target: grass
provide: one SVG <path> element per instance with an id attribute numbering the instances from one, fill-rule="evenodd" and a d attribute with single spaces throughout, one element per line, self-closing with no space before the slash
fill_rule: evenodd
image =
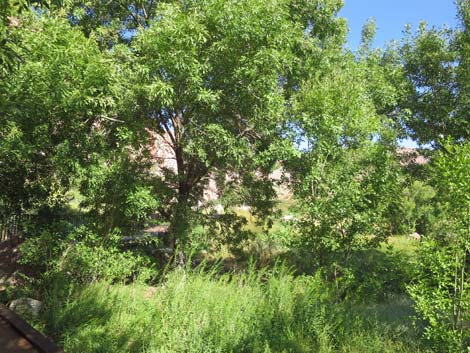
<path id="1" fill-rule="evenodd" d="M 419 241 L 410 237 L 406 235 L 397 235 L 388 238 L 386 244 L 383 244 L 382 249 L 386 249 L 387 246 L 390 246 L 394 250 L 400 252 L 405 255 L 411 257 L 409 258 L 414 258 L 419 245 Z"/>
<path id="2" fill-rule="evenodd" d="M 84 198 L 80 193 L 77 187 L 73 187 L 66 193 L 67 204 L 70 210 L 77 211 L 81 211 L 82 209 L 80 206 L 81 202 L 85 199 Z"/>
<path id="3" fill-rule="evenodd" d="M 385 309 L 377 306 L 351 307 L 346 304 L 338 304 L 328 301 L 328 291 L 316 277 L 295 277 L 284 268 L 279 266 L 269 271 L 249 270 L 245 273 L 218 275 L 214 271 L 192 270 L 174 270 L 168 273 L 153 287 L 136 283 L 128 285 L 101 282 L 82 287 L 71 287 L 64 283 L 53 286 L 45 300 L 45 309 L 42 316 L 43 328 L 61 344 L 68 353 L 173 352 L 255 352 L 362 352 L 420 352 L 420 348 L 411 331 L 401 328 L 396 324 L 407 325 L 404 316 L 390 318 L 384 315 Z"/>
<path id="4" fill-rule="evenodd" d="M 275 209 L 280 215 L 274 222 L 273 226 L 269 230 L 270 233 L 275 232 L 281 227 L 281 222 L 280 217 L 287 215 L 292 213 L 292 210 L 295 206 L 295 202 L 293 199 L 285 198 L 280 198 L 277 202 Z M 247 220 L 247 224 L 245 226 L 245 230 L 251 231 L 256 234 L 260 234 L 265 232 L 263 228 L 257 224 L 257 218 L 251 214 L 250 210 L 246 209 L 237 209 L 236 212 L 237 215 L 243 217 Z"/>

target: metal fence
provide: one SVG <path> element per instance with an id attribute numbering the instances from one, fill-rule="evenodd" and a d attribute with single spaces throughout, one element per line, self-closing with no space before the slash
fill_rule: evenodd
<path id="1" fill-rule="evenodd" d="M 14 239 L 18 239 L 22 236 L 24 216 L 17 214 L 12 215 L 6 215 L 0 216 L 0 242 L 9 240 L 10 241 Z"/>
<path id="2" fill-rule="evenodd" d="M 0 242 L 9 241 L 19 241 L 24 235 L 27 224 L 33 222 L 38 222 L 38 224 L 50 224 L 61 221 L 67 222 L 71 225 L 71 229 L 77 228 L 87 223 L 87 218 L 81 214 L 54 216 L 41 219 L 40 217 L 28 215 L 29 214 L 11 214 L 7 215 L 0 213 Z"/>

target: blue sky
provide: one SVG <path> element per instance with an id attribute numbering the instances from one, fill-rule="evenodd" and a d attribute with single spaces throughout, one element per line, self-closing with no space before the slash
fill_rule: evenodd
<path id="1" fill-rule="evenodd" d="M 429 25 L 434 25 L 439 27 L 445 24 L 449 25 L 453 27 L 457 23 L 456 16 L 456 9 L 453 0 L 344 0 L 345 4 L 339 15 L 347 19 L 350 30 L 348 37 L 348 41 L 351 49 L 355 49 L 360 42 L 361 30 L 364 23 L 371 17 L 375 18 L 378 28 L 375 45 L 381 47 L 387 42 L 393 39 L 401 39 L 405 24 L 410 24 L 416 29 L 421 20 L 425 20 Z"/>

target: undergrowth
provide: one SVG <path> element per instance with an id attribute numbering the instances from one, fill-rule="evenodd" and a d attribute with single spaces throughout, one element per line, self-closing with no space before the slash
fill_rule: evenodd
<path id="1" fill-rule="evenodd" d="M 176 269 L 164 274 L 155 286 L 136 283 L 126 285 L 101 281 L 85 286 L 80 286 L 58 281 L 49 287 L 39 325 L 60 343 L 68 353 L 141 352 L 258 352 L 262 353 L 273 352 L 421 352 L 418 342 L 406 321 L 408 313 L 384 315 L 388 308 L 373 306 L 351 306 L 346 303 L 339 304 L 331 301 L 332 295 L 319 278 L 310 276 L 294 276 L 281 265 L 265 271 L 248 270 L 239 274 L 230 273 L 222 275 L 214 271 L 208 271 L 201 267 L 195 270 Z M 390 306 L 409 305 L 400 298 Z"/>

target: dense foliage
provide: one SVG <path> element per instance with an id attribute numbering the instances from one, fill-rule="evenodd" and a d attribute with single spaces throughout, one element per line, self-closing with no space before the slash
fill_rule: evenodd
<path id="1" fill-rule="evenodd" d="M 437 143 L 439 138 L 452 137 L 456 139 L 468 139 L 470 131 L 468 111 L 469 88 L 470 38 L 470 5 L 468 1 L 462 0 L 456 2 L 460 24 L 456 29 L 447 28 L 441 29 L 433 28 L 429 29 L 423 21 L 417 33 L 413 33 L 408 29 L 408 36 L 402 48 L 402 53 L 407 80 L 409 84 L 409 92 L 406 96 L 403 106 L 410 110 L 412 114 L 405 123 L 412 132 L 412 136 L 424 144 L 429 143 Z"/>
<path id="2" fill-rule="evenodd" d="M 425 331 L 426 335 L 435 345 L 439 350 L 458 351 L 470 345 L 470 337 L 467 326 L 469 319 L 470 292 L 468 286 L 470 235 L 470 145 L 467 143 L 461 146 L 446 143 L 434 162 L 435 183 L 439 202 L 440 214 L 431 238 L 426 240 L 420 250 L 415 283 L 410 288 L 410 292 L 416 301 L 417 311 L 430 323 Z"/>
<path id="3" fill-rule="evenodd" d="M 376 26 L 373 20 L 364 25 L 362 43 L 356 52 L 346 49 L 347 22 L 338 16 L 342 0 L 204 0 L 40 1 L 6 0 L 0 3 L 0 230 L 8 236 L 12 230 L 1 223 L 17 218 L 25 239 L 19 251 L 23 285 L 7 289 L 8 300 L 21 295 L 44 297 L 45 309 L 33 321 L 72 352 L 328 352 L 467 351 L 470 344 L 469 322 L 470 176 L 469 118 L 470 0 L 456 1 L 459 24 L 456 28 L 408 28 L 405 39 L 382 50 L 372 47 Z M 379 305 L 405 308 L 401 326 L 376 310 Z M 397 141 L 408 136 L 428 149 L 405 150 Z M 293 270 L 286 271 L 276 260 L 289 264 Z M 369 321 L 371 307 L 378 316 Z M 415 312 L 415 325 L 408 319 Z"/>

